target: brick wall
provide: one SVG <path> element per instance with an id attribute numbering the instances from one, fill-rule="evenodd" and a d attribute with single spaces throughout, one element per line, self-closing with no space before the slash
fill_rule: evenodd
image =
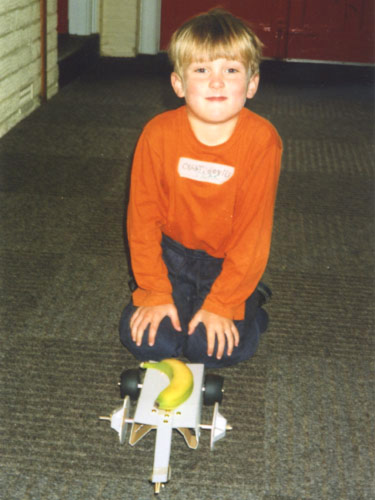
<path id="1" fill-rule="evenodd" d="M 40 105 L 41 79 L 40 0 L 0 0 L 0 137 Z M 57 0 L 48 0 L 47 37 L 47 95 L 49 99 L 58 91 L 57 38 Z"/>
<path id="2" fill-rule="evenodd" d="M 100 32 L 101 38 L 101 43 L 100 47 L 102 56 L 119 57 L 133 57 L 137 54 L 138 36 L 138 16 L 140 0 L 106 0 L 102 2 L 101 19 L 101 28 Z"/>

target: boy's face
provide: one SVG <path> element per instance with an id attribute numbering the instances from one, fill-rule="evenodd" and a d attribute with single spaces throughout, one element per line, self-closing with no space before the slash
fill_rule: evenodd
<path id="1" fill-rule="evenodd" d="M 257 90 L 259 81 L 259 74 L 249 78 L 248 72 L 243 63 L 239 61 L 222 58 L 211 61 L 197 62 L 192 63 L 185 69 L 183 79 L 173 72 L 171 76 L 172 86 L 178 97 L 184 97 L 186 102 L 189 115 L 203 124 L 224 124 L 237 119 L 238 114 L 244 106 L 246 99 L 254 96 Z"/>

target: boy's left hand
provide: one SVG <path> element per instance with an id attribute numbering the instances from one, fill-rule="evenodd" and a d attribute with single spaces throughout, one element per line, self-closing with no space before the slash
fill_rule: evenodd
<path id="1" fill-rule="evenodd" d="M 197 325 L 201 322 L 205 325 L 207 336 L 207 355 L 212 356 L 215 345 L 215 339 L 217 339 L 218 345 L 216 356 L 217 359 L 221 359 L 223 355 L 226 343 L 227 343 L 227 355 L 230 356 L 232 354 L 234 346 L 238 347 L 239 341 L 239 334 L 234 322 L 230 319 L 202 309 L 200 309 L 194 316 L 190 322 L 188 332 L 189 335 L 193 334 Z"/>

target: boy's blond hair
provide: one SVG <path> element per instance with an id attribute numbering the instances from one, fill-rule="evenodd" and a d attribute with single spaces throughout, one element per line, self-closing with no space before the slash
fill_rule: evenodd
<path id="1" fill-rule="evenodd" d="M 212 9 L 185 22 L 172 36 L 168 51 L 169 57 L 175 71 L 182 79 L 184 70 L 192 61 L 197 62 L 222 58 L 241 61 L 252 76 L 259 72 L 263 44 L 245 21 L 222 9 Z"/>

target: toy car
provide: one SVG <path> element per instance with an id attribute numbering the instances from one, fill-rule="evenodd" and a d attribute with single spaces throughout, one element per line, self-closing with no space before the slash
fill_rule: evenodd
<path id="1" fill-rule="evenodd" d="M 169 481 L 171 474 L 171 468 L 169 464 L 173 428 L 177 430 L 184 438 L 188 447 L 194 449 L 198 447 L 201 429 L 207 429 L 211 431 L 211 450 L 213 450 L 216 442 L 224 437 L 227 430 L 231 429 L 226 420 L 219 412 L 219 408 L 223 395 L 223 377 L 211 374 L 204 375 L 204 364 L 187 364 L 193 375 L 194 385 L 190 396 L 181 404 L 172 410 L 159 409 L 155 403 L 156 396 L 167 387 L 169 383 L 168 377 L 163 373 L 157 370 L 147 368 L 144 377 L 143 383 L 141 383 L 141 372 L 144 370 L 136 369 L 125 370 L 121 375 L 120 384 L 120 392 L 123 399 L 123 406 L 113 411 L 109 417 L 100 417 L 100 419 L 111 421 L 111 426 L 118 434 L 121 445 L 125 442 L 128 424 L 132 424 L 128 443 L 133 446 L 143 437 L 151 431 L 156 429 L 156 436 L 153 469 L 151 479 L 154 486 L 154 493 L 159 494 L 162 486 Z M 201 413 L 203 404 L 208 405 L 214 405 L 213 418 L 210 424 L 201 424 Z M 130 419 L 130 400 L 137 401 L 134 417 Z"/>

